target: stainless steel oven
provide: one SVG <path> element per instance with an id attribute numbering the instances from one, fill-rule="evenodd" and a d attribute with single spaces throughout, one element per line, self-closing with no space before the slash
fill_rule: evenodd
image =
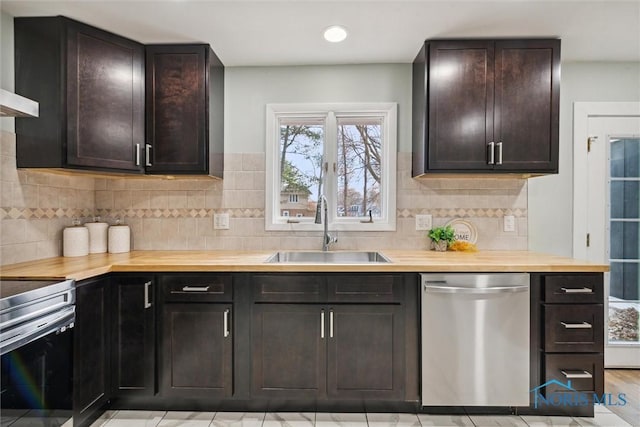
<path id="1" fill-rule="evenodd" d="M 73 328 L 75 320 L 75 284 L 73 280 L 55 281 L 4 281 L 0 282 L 0 338 L 1 372 L 0 405 L 2 426 L 23 425 L 59 426 L 72 424 L 73 342 Z"/>

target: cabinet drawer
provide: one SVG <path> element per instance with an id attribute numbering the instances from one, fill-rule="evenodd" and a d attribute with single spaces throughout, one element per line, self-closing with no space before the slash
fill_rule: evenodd
<path id="1" fill-rule="evenodd" d="M 161 284 L 163 292 L 163 299 L 167 302 L 231 302 L 233 298 L 232 287 L 232 276 L 228 274 L 194 275 L 181 274 L 179 275 L 167 275 L 161 277 Z"/>
<path id="2" fill-rule="evenodd" d="M 574 275 L 549 275 L 543 276 L 544 289 L 543 300 L 546 302 L 559 303 L 603 303 L 603 274 L 576 274 Z"/>
<path id="3" fill-rule="evenodd" d="M 359 275 L 332 275 L 328 277 L 328 302 L 341 302 L 388 303 L 401 302 L 402 276 L 396 275 Z"/>
<path id="4" fill-rule="evenodd" d="M 544 350 L 548 352 L 603 352 L 603 304 L 555 305 L 544 304 L 543 309 L 544 337 Z"/>
<path id="5" fill-rule="evenodd" d="M 324 276 L 292 274 L 293 275 L 278 274 L 273 275 L 254 275 L 252 279 L 252 285 L 254 300 L 260 302 L 326 302 L 326 281 Z"/>
<path id="6" fill-rule="evenodd" d="M 604 384 L 603 358 L 602 354 L 544 354 L 544 373 L 545 383 L 554 379 L 564 384 L 571 380 L 570 387 L 577 391 L 594 391 L 600 396 L 604 391 Z M 555 392 L 564 392 L 568 389 L 554 383 L 546 386 L 546 393 Z"/>

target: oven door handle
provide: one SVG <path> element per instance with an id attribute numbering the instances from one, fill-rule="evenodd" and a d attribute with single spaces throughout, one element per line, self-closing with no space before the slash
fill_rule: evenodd
<path id="1" fill-rule="evenodd" d="M 19 348 L 41 338 L 53 333 L 60 333 L 74 327 L 75 317 L 75 306 L 70 306 L 63 309 L 42 317 L 37 318 L 25 323 L 9 329 L 3 330 L 1 334 L 0 351 L 0 356 Z"/>

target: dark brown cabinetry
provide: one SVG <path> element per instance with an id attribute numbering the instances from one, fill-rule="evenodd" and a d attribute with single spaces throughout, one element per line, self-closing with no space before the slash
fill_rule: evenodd
<path id="1" fill-rule="evenodd" d="M 156 355 L 155 346 L 155 293 L 153 277 L 149 276 L 114 275 L 111 280 L 112 295 L 111 306 L 113 311 L 112 328 L 112 383 L 115 396 L 127 396 L 154 395 L 156 390 L 155 377 L 155 359 Z"/>
<path id="2" fill-rule="evenodd" d="M 16 118 L 17 167 L 69 168 L 142 173 L 141 151 L 144 141 L 144 46 L 133 41 L 63 17 L 15 18 L 15 92 L 40 102 L 40 117 L 27 119 Z"/>
<path id="3" fill-rule="evenodd" d="M 252 316 L 253 324 L 251 341 L 252 345 L 252 396 L 257 397 L 314 399 L 326 395 L 326 309 L 317 305 L 295 304 L 258 304 L 254 306 Z"/>
<path id="4" fill-rule="evenodd" d="M 380 399 L 398 399 L 402 397 L 403 387 L 403 364 L 398 362 L 404 359 L 402 307 L 398 305 L 366 305 L 338 305 L 329 307 L 329 334 L 327 342 L 327 391 L 329 398 Z"/>
<path id="5" fill-rule="evenodd" d="M 560 63 L 560 40 L 441 40 L 427 41 L 413 63 L 413 176 L 429 173 L 472 172 L 557 173 L 558 160 Z"/>
<path id="6" fill-rule="evenodd" d="M 224 67 L 209 45 L 147 45 L 146 50 L 146 105 L 147 141 L 145 147 L 146 173 L 171 174 L 208 174 L 222 178 L 223 162 Z"/>
<path id="7" fill-rule="evenodd" d="M 405 391 L 404 370 L 405 333 L 402 300 L 402 275 L 323 275 L 310 277 L 305 275 L 277 275 L 254 275 L 252 282 L 255 303 L 252 309 L 252 396 L 268 398 L 349 399 L 402 399 Z"/>
<path id="8" fill-rule="evenodd" d="M 74 424 L 79 425 L 84 422 L 90 423 L 91 418 L 95 417 L 102 406 L 106 404 L 110 396 L 110 323 L 108 291 L 109 287 L 109 278 L 97 278 L 76 283 L 76 318 L 74 331 L 73 412 Z"/>
<path id="9" fill-rule="evenodd" d="M 166 275 L 161 278 L 163 297 L 162 317 L 161 372 L 161 396 L 173 398 L 221 398 L 230 397 L 233 393 L 233 344 L 232 331 L 233 313 L 231 275 Z"/>
<path id="10" fill-rule="evenodd" d="M 535 351 L 532 355 L 538 374 L 533 377 L 537 384 L 532 384 L 532 389 L 546 384 L 540 391 L 551 402 L 563 401 L 554 394 L 567 394 L 565 401 L 576 402 L 572 405 L 552 405 L 545 404 L 536 408 L 546 414 L 560 413 L 558 414 L 593 416 L 593 394 L 601 397 L 604 392 L 604 347 L 603 276 L 600 272 L 590 274 L 532 274 L 532 307 L 535 325 L 532 335 Z M 585 400 L 584 404 L 577 404 L 581 399 Z"/>

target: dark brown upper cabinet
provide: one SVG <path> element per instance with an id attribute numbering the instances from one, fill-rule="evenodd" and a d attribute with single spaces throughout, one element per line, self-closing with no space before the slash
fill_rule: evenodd
<path id="1" fill-rule="evenodd" d="M 545 174 L 558 172 L 560 63 L 560 39 L 525 39 L 521 40 L 427 40 L 413 63 L 413 177 L 431 173 L 492 173 Z"/>
<path id="2" fill-rule="evenodd" d="M 15 88 L 17 93 L 40 102 L 40 114 L 38 118 L 16 118 L 15 123 L 17 142 L 17 167 L 66 168 L 140 173 L 145 170 L 141 159 L 141 151 L 144 144 L 144 46 L 136 42 L 64 17 L 38 17 L 34 18 L 14 18 L 15 42 Z"/>
<path id="3" fill-rule="evenodd" d="M 224 67 L 209 45 L 198 44 L 194 45 L 146 45 L 146 105 L 147 141 L 145 147 L 146 172 L 153 174 L 206 174 L 222 178 L 223 168 L 223 136 L 224 82 Z"/>

